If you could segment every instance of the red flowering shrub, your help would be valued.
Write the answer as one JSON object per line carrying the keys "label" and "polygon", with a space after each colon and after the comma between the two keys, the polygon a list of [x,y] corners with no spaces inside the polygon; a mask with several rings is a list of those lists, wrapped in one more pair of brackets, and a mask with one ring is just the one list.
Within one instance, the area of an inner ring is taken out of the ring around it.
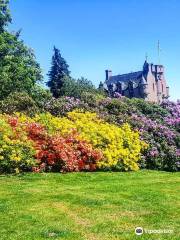
{"label": "red flowering shrub", "polygon": [[37,163],[36,167],[32,166],[32,170],[36,172],[44,171],[65,172],[81,171],[86,170],[92,171],[96,169],[97,163],[99,161],[102,159],[102,154],[100,150],[94,150],[91,144],[89,144],[85,141],[79,139],[78,135],[75,131],[70,135],[63,137],[59,135],[53,136],[49,135],[46,130],[41,124],[34,122],[25,122],[21,123],[17,117],[9,117],[8,120],[9,125],[13,128],[16,133],[23,130],[23,134],[25,134],[29,140],[33,142],[34,148],[36,150],[36,154],[34,157]]}
{"label": "red flowering shrub", "polygon": [[41,150],[42,146],[45,144],[47,136],[47,134],[44,128],[44,127],[39,124],[35,123],[30,123],[26,124],[26,131],[29,139],[33,141],[34,143],[35,149],[38,150],[36,151]]}
{"label": "red flowering shrub", "polygon": [[[68,172],[79,171],[87,170],[92,171],[96,169],[96,163],[102,159],[102,153],[98,150],[93,150],[91,145],[84,141],[78,139],[76,134],[71,135],[65,138],[60,136],[49,137],[49,135],[41,147],[36,156],[39,161],[40,166],[39,170],[54,171]],[[38,171],[37,167],[35,170]]]}
{"label": "red flowering shrub", "polygon": [[9,115],[8,120],[8,122],[12,128],[14,128],[18,126],[18,118],[16,117],[10,117]]}

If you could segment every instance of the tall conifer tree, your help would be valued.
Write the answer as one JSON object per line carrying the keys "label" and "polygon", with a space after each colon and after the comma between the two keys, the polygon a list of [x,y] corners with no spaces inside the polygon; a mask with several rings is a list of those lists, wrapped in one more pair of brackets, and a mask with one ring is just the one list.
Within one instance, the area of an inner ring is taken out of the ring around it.
{"label": "tall conifer tree", "polygon": [[47,85],[50,89],[54,97],[57,98],[60,96],[60,91],[63,85],[63,80],[64,82],[65,77],[69,76],[70,72],[68,69],[69,69],[69,65],[67,64],[65,60],[61,55],[60,50],[55,47],[54,48],[54,54],[52,58],[52,65],[50,70],[48,74],[49,78],[49,80],[47,83]]}

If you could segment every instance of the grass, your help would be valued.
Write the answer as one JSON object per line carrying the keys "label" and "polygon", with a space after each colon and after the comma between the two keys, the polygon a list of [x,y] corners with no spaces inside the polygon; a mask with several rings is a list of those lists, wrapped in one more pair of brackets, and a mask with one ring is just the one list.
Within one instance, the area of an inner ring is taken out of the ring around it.
{"label": "grass", "polygon": [[[88,173],[58,174],[27,174],[20,176],[0,176],[0,240],[36,240],[49,239],[84,240],[145,239],[180,239],[179,231],[180,201],[179,189],[180,173],[171,173],[151,171],[138,171],[140,172],[122,173]],[[134,230],[138,225],[146,229],[169,229],[174,231],[170,234],[144,234],[140,236],[135,235]]]}

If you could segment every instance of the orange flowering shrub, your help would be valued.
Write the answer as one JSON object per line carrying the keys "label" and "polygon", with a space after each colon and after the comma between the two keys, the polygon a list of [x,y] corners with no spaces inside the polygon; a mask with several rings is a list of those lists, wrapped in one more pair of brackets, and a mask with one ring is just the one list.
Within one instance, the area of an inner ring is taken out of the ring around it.
{"label": "orange flowering shrub", "polygon": [[92,146],[85,141],[79,140],[75,134],[72,135],[65,138],[60,136],[48,137],[44,140],[44,144],[41,147],[36,156],[39,162],[40,166],[41,167],[33,169],[36,171],[46,170],[47,171],[55,171],[68,172],[77,171],[88,170],[92,171],[96,169],[97,163],[99,161],[102,159],[102,153],[98,150],[93,150]]}
{"label": "orange flowering shrub", "polygon": [[[69,113],[67,117],[59,118],[48,114],[41,114],[31,118],[23,114],[16,114],[13,118],[12,116],[2,115],[3,120],[13,133],[17,140],[22,140],[23,148],[18,144],[19,148],[22,149],[21,158],[16,147],[10,143],[10,148],[15,155],[11,154],[11,158],[17,161],[23,160],[19,165],[21,166],[28,161],[30,169],[37,172],[44,171],[68,172],[88,170],[91,171],[97,168],[106,169],[116,169],[126,171],[131,170],[135,171],[139,169],[138,161],[140,160],[141,154],[146,147],[145,142],[141,141],[138,131],[132,131],[131,127],[127,124],[125,124],[120,127],[116,125],[108,123],[99,118],[99,116],[95,113],[74,111]],[[24,149],[27,146],[32,148],[31,155],[29,158],[33,160],[29,162],[26,154]],[[2,146],[6,140],[7,144],[9,140],[4,136],[1,141]],[[7,156],[3,155],[4,164],[6,162]]]}
{"label": "orange flowering shrub", "polygon": [[36,159],[36,166],[32,165],[32,170],[36,172],[45,171],[52,171],[67,172],[88,170],[91,171],[95,170],[98,162],[102,159],[102,154],[100,150],[93,149],[92,145],[83,140],[79,138],[78,133],[74,132],[69,135],[64,136],[58,135],[51,135],[47,133],[45,127],[38,123],[31,121],[27,118],[27,122],[25,119],[22,121],[17,117],[6,116],[6,119],[10,126],[12,130],[18,134],[22,131],[24,136],[26,136],[27,140],[33,143],[34,150],[37,152],[34,155],[34,159]]}

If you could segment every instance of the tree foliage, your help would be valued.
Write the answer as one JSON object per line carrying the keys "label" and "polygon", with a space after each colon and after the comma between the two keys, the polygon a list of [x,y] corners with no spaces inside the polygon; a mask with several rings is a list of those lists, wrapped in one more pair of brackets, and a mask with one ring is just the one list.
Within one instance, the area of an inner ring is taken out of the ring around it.
{"label": "tree foliage", "polygon": [[31,93],[32,89],[37,82],[42,79],[41,70],[39,65],[36,60],[32,49],[28,48],[23,41],[19,39],[20,32],[14,34],[7,31],[5,27],[11,20],[8,7],[8,1],[0,1],[0,99],[6,98],[10,93],[15,92],[24,92]]}
{"label": "tree foliage", "polygon": [[5,28],[11,21],[11,17],[9,9],[9,0],[0,0],[0,33],[2,33],[5,29]]}
{"label": "tree foliage", "polygon": [[47,85],[50,89],[54,97],[58,98],[61,94],[61,89],[63,85],[65,77],[68,77],[70,73],[70,72],[68,69],[69,67],[65,60],[61,55],[60,50],[55,47],[54,48],[54,54],[52,58],[52,65],[50,70],[48,74],[49,78],[49,80],[47,83]]}
{"label": "tree foliage", "polygon": [[80,98],[86,93],[96,94],[100,94],[100,91],[97,89],[95,87],[90,80],[87,79],[82,77],[82,78],[76,80],[69,77],[65,77],[62,79],[62,83],[63,83],[59,93],[60,93],[60,96],[67,96],[71,97]]}

